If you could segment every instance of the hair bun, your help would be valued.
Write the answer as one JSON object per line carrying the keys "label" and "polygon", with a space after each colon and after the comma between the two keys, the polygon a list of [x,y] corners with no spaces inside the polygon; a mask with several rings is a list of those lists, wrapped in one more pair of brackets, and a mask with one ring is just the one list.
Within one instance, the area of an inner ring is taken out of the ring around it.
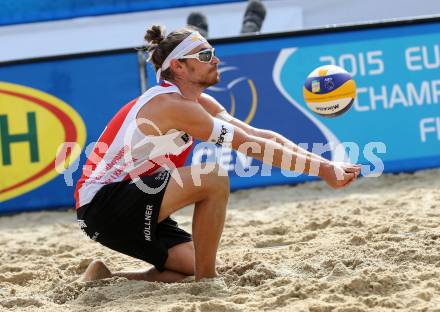
{"label": "hair bun", "polygon": [[158,45],[162,41],[165,39],[165,30],[162,26],[158,25],[154,25],[149,29],[147,29],[144,39],[151,45]]}

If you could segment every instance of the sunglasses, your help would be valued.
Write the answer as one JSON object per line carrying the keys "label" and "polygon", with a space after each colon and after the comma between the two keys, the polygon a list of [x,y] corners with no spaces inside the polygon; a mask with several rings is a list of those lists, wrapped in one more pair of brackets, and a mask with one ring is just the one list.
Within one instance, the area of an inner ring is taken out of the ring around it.
{"label": "sunglasses", "polygon": [[180,59],[189,59],[193,58],[196,59],[201,62],[206,63],[210,63],[212,59],[215,55],[215,49],[213,48],[209,48],[211,49],[206,49],[193,54],[186,55],[179,58]]}

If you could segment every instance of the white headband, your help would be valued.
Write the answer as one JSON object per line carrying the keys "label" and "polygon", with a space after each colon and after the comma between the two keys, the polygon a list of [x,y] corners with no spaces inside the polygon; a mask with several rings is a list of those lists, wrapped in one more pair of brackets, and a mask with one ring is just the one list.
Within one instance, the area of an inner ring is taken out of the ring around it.
{"label": "white headband", "polygon": [[198,31],[193,32],[175,47],[165,60],[162,65],[158,70],[156,74],[157,83],[159,82],[162,72],[169,68],[172,59],[178,59],[186,54],[193,49],[201,44],[208,42],[204,37],[199,34]]}

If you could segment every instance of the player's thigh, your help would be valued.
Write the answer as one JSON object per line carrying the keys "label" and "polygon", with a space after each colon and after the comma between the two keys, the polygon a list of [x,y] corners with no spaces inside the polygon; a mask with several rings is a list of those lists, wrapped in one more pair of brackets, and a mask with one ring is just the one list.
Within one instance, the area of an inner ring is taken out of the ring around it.
{"label": "player's thigh", "polygon": [[209,170],[199,166],[191,166],[178,168],[174,170],[165,191],[160,210],[158,221],[159,223],[174,212],[188,205],[195,203],[204,199],[211,193],[223,188],[229,190],[229,180],[226,174],[221,171],[218,165],[212,164]]}

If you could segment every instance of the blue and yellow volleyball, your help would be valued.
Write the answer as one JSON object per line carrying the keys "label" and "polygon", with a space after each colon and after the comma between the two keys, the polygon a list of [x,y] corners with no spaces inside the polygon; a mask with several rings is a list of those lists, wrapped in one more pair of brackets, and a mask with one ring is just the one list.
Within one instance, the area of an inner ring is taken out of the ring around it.
{"label": "blue and yellow volleyball", "polygon": [[304,85],[303,93],[305,102],[306,102],[310,110],[324,117],[334,117],[342,114],[349,110],[353,103],[356,96],[356,84],[352,77],[347,71],[340,67],[333,65],[325,65],[317,68],[309,74]]}

